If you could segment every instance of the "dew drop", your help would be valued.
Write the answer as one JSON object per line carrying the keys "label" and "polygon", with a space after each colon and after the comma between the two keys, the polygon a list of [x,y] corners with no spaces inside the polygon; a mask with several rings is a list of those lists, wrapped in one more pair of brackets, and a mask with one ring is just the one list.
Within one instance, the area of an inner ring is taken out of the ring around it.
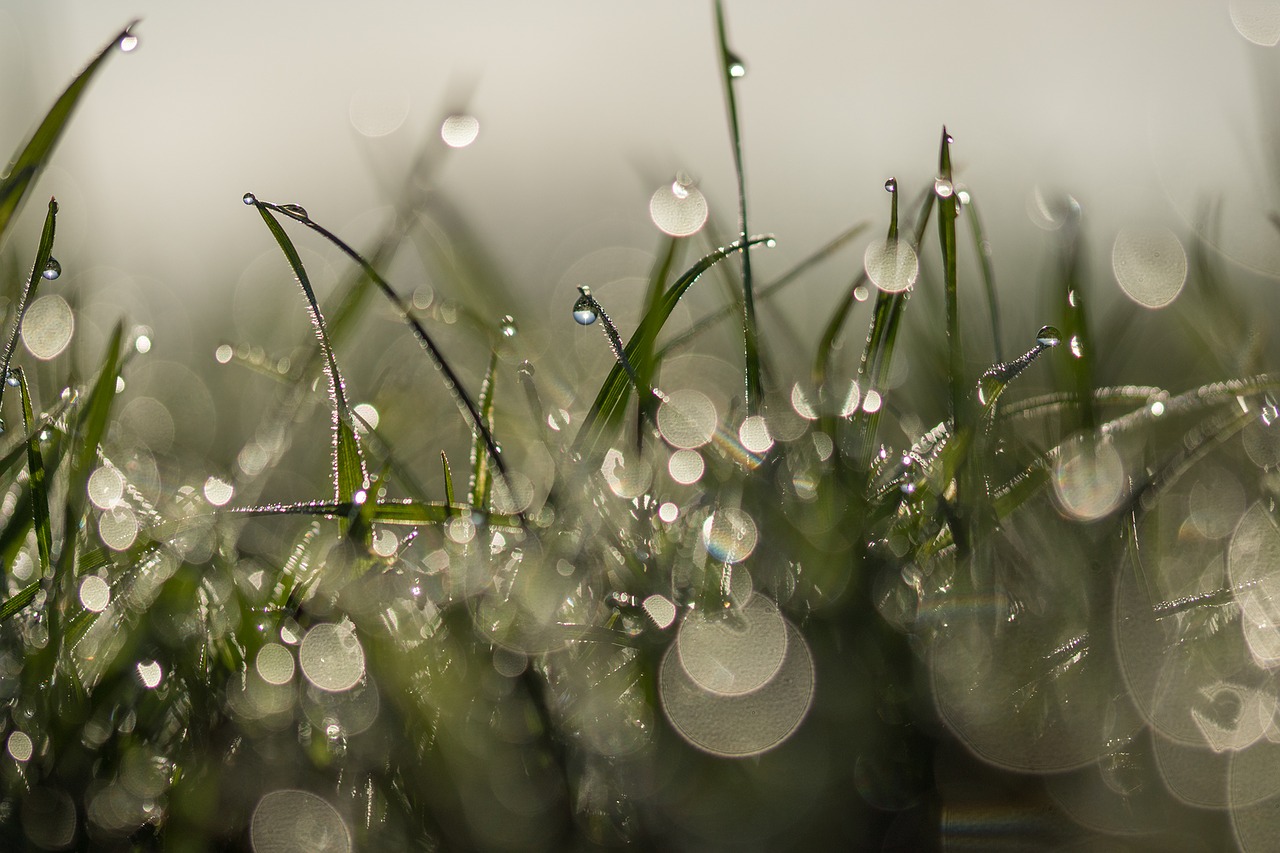
{"label": "dew drop", "polygon": [[52,281],[58,279],[62,272],[62,268],[60,262],[55,258],[51,256],[48,260],[41,274],[44,279]]}
{"label": "dew drop", "polygon": [[474,142],[478,136],[479,130],[479,120],[474,116],[462,114],[455,114],[445,118],[441,126],[441,139],[451,148],[465,148]]}
{"label": "dew drop", "polygon": [[11,387],[17,387],[21,384],[17,374],[13,372],[9,372],[5,378],[5,384]]}
{"label": "dew drop", "polygon": [[516,321],[512,315],[504,315],[500,321],[500,329],[503,337],[510,338],[514,337],[518,331]]}
{"label": "dew drop", "polygon": [[257,202],[256,196],[252,192],[247,192],[243,195],[242,200],[245,205],[255,205]]}
{"label": "dew drop", "polygon": [[952,183],[944,178],[939,178],[935,180],[934,190],[937,196],[944,199],[949,198],[954,194],[954,187]]}
{"label": "dew drop", "polygon": [[894,193],[897,191],[897,183],[896,178],[890,178],[885,182],[884,187],[887,192]]}
{"label": "dew drop", "polygon": [[309,216],[305,208],[298,204],[290,203],[288,204],[280,205],[278,209],[292,216],[308,220]]}
{"label": "dew drop", "polygon": [[1055,347],[1059,345],[1061,341],[1061,334],[1057,328],[1049,325],[1045,325],[1037,332],[1037,343],[1042,346],[1047,347]]}
{"label": "dew drop", "polygon": [[229,345],[223,344],[218,346],[215,352],[215,359],[221,364],[225,364],[229,362],[233,355],[233,348]]}
{"label": "dew drop", "polygon": [[742,59],[732,52],[727,50],[726,55],[728,66],[728,72],[731,78],[742,78],[746,76],[747,71],[746,66]]}
{"label": "dew drop", "polygon": [[1082,358],[1084,353],[1083,346],[1078,336],[1072,336],[1069,344],[1072,355],[1077,358]]}
{"label": "dew drop", "polygon": [[572,311],[574,320],[581,325],[592,325],[598,317],[594,299],[591,295],[589,288],[585,286],[579,286],[581,296],[575,301]]}
{"label": "dew drop", "polygon": [[121,51],[127,53],[134,51],[138,47],[139,43],[138,37],[130,33],[126,33],[118,42],[118,46]]}

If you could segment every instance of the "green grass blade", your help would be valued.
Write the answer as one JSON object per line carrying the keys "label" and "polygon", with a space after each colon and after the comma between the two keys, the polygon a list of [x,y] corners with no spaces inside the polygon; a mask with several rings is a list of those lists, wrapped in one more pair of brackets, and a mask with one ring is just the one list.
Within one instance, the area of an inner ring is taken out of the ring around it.
{"label": "green grass blade", "polygon": [[[774,238],[768,235],[759,235],[719,248],[704,256],[667,289],[656,307],[645,314],[624,351],[629,358],[644,346],[651,346],[685,292],[709,269],[732,253],[756,245],[773,243]],[[621,363],[615,363],[587,413],[575,440],[574,449],[585,458],[592,458],[602,450],[602,444],[611,438],[621,420],[622,410],[631,388],[630,379]]]}
{"label": "green grass blade", "polygon": [[957,277],[957,258],[955,224],[958,214],[952,178],[952,167],[949,147],[952,139],[944,126],[942,133],[939,158],[939,184],[950,189],[938,202],[938,221],[940,248],[942,253],[946,320],[946,333],[948,344],[948,378],[950,411],[954,434],[960,434],[965,425],[966,383],[964,379],[963,351],[958,318]]}
{"label": "green grass blade", "polygon": [[1072,205],[1067,208],[1067,219],[1062,228],[1061,273],[1060,288],[1058,296],[1062,320],[1060,328],[1068,348],[1069,358],[1063,359],[1068,385],[1074,392],[1079,405],[1079,427],[1087,431],[1095,430],[1098,422],[1094,402],[1093,362],[1095,358],[1088,323],[1087,304],[1081,270],[1081,244],[1079,207]]}
{"label": "green grass blade", "polygon": [[[662,250],[650,271],[645,300],[645,313],[654,310],[661,301],[665,284],[674,266],[679,248],[678,238],[666,238]],[[636,351],[632,364],[637,375],[638,388],[653,388],[661,360],[661,354],[656,352],[656,338],[647,340],[644,345]],[[654,395],[640,393],[638,397],[636,414],[637,439],[642,440],[644,424],[654,422],[658,400]]]}
{"label": "green grass blade", "polygon": [[452,506],[455,502],[454,486],[449,463],[445,452],[441,450],[441,460],[442,464],[446,504]]}
{"label": "green grass blade", "polygon": [[303,264],[292,242],[266,205],[259,203],[256,207],[290,265],[307,301],[312,323],[325,359],[325,370],[329,383],[332,406],[332,425],[333,479],[336,501],[348,503],[357,492],[368,487],[368,475],[353,426],[350,407],[345,392],[345,386],[329,341],[325,322]]}
{"label": "green grass blade", "polygon": [[5,601],[0,606],[0,623],[4,622],[19,612],[33,601],[36,595],[40,590],[40,580],[31,582]]}
{"label": "green grass blade", "polygon": [[35,420],[25,375],[20,368],[15,371],[21,392],[24,429],[25,430],[32,505],[32,513],[42,576],[52,569],[52,538],[45,469],[44,462],[40,448],[38,431],[35,430]]}
{"label": "green grass blade", "polygon": [[58,206],[56,199],[51,198],[49,204],[31,275],[19,298],[12,329],[3,353],[3,363],[0,367],[0,402],[2,402],[5,388],[8,384],[4,380],[9,374],[10,365],[19,339],[23,319],[45,270],[52,256],[52,250],[55,237]]}
{"label": "green grass blade", "polygon": [[[383,500],[374,504],[367,516],[371,522],[402,525],[437,525],[445,523],[459,515],[457,506],[443,503],[409,500]],[[362,506],[350,502],[313,501],[296,503],[238,507],[225,511],[239,516],[270,516],[289,515],[346,518],[362,511]],[[494,526],[520,528],[523,520],[520,516],[473,510],[469,515],[478,522]]]}
{"label": "green grass blade", "polygon": [[[740,240],[745,241],[749,233],[740,129],[734,82],[745,74],[745,66],[728,48],[724,15],[721,0],[715,0],[715,14],[718,54],[725,97],[738,191]],[[743,325],[745,373],[745,399],[749,415],[758,415],[762,400],[762,389],[753,282],[750,250],[743,252],[742,263]]]}
{"label": "green grass blade", "polygon": [[995,361],[1004,362],[1003,348],[1000,335],[1001,329],[999,308],[991,245],[987,238],[977,207],[970,194],[968,202],[963,207],[968,219],[976,253],[979,259],[981,272],[988,305],[988,310],[992,333],[993,352]]}
{"label": "green grass blade", "polygon": [[0,241],[4,236],[30,190],[49,160],[77,105],[88,85],[104,63],[138,21],[134,21],[112,39],[60,95],[31,136],[15,154],[0,180]]}
{"label": "green grass blade", "polygon": [[[471,463],[472,467],[469,491],[469,502],[472,507],[484,511],[489,509],[491,483],[487,461],[487,449],[482,433],[476,432],[474,437],[471,453]],[[491,431],[494,401],[494,388],[498,360],[497,351],[493,350],[491,354],[485,379],[482,385],[479,403],[481,417]]]}

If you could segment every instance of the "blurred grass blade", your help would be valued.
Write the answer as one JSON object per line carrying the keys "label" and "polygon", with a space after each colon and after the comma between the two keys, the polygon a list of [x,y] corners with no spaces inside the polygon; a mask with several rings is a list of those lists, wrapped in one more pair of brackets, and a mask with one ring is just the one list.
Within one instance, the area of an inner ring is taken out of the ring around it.
{"label": "blurred grass blade", "polygon": [[72,82],[54,103],[32,135],[16,153],[0,179],[0,243],[30,190],[50,158],[85,89],[108,57],[138,22],[134,21],[113,38]]}
{"label": "blurred grass blade", "polygon": [[[489,509],[491,483],[487,461],[487,449],[482,433],[475,432],[471,452],[471,471],[469,503],[471,507],[485,511]],[[494,400],[494,388],[498,359],[496,348],[491,353],[489,364],[481,389],[480,398],[478,403],[482,420],[491,432]]]}
{"label": "blurred grass blade", "polygon": [[446,504],[452,506],[455,502],[454,486],[449,463],[445,452],[441,451],[441,459],[443,470],[443,474]]}
{"label": "blurred grass blade", "polygon": [[957,255],[955,225],[958,213],[954,189],[950,151],[951,138],[944,125],[940,145],[938,186],[942,188],[938,205],[938,217],[939,237],[943,266],[948,362],[949,405],[954,434],[960,434],[965,425],[966,384],[964,378],[964,363],[958,316],[957,277]]}
{"label": "blurred grass blade", "polygon": [[[367,516],[370,522],[407,525],[439,525],[458,517],[457,507],[442,503],[410,500],[385,500],[374,503]],[[248,516],[298,515],[343,518],[365,510],[360,505],[352,502],[313,501],[307,502],[238,507],[225,511],[235,515]],[[473,520],[493,526],[520,528],[524,520],[518,515],[484,512],[474,509],[469,515]]]}
{"label": "blurred grass blade", "polygon": [[20,295],[11,333],[5,344],[3,362],[0,366],[0,402],[2,402],[12,359],[18,343],[23,319],[52,256],[52,250],[55,237],[58,206],[56,199],[51,198],[49,204],[31,275]]}
{"label": "blurred grass blade", "polygon": [[[656,306],[646,313],[624,350],[629,360],[644,347],[651,347],[682,296],[706,271],[732,253],[753,246],[763,244],[772,245],[774,238],[768,235],[758,235],[745,240],[738,240],[724,247],[719,248],[704,256],[667,289]],[[620,423],[624,405],[631,388],[630,379],[621,363],[615,362],[586,415],[574,443],[575,450],[589,460],[601,451],[601,445],[610,439]]]}
{"label": "blurred grass blade", "polygon": [[970,193],[968,200],[963,207],[968,219],[976,253],[980,263],[980,268],[988,304],[989,317],[991,326],[994,358],[996,362],[1004,362],[1003,347],[1001,341],[1001,333],[1000,316],[991,245],[987,239],[977,207]]}
{"label": "blurred grass blade", "polygon": [[[745,64],[728,49],[724,15],[721,0],[715,0],[715,14],[718,54],[730,132],[739,203],[739,238],[745,242],[749,234],[739,119],[733,82],[746,74]],[[742,264],[743,326],[744,339],[745,397],[748,415],[758,415],[762,400],[762,390],[756,317],[751,262],[751,252],[743,251]]]}
{"label": "blurred grass blade", "polygon": [[1064,202],[1062,234],[1060,287],[1058,296],[1062,320],[1061,329],[1070,357],[1062,360],[1065,365],[1067,384],[1074,392],[1079,406],[1078,427],[1087,431],[1095,430],[1098,422],[1094,405],[1093,362],[1095,357],[1088,325],[1087,304],[1081,272],[1081,237],[1080,208],[1070,199]]}
{"label": "blurred grass blade", "polygon": [[19,612],[33,601],[41,586],[40,581],[36,580],[28,584],[0,605],[0,623],[4,622]]}
{"label": "blurred grass blade", "polygon": [[256,204],[257,209],[285,256],[306,298],[312,323],[325,359],[325,370],[329,382],[332,405],[333,479],[336,500],[341,503],[350,502],[356,493],[368,487],[368,475],[355,433],[344,383],[328,338],[325,322],[304,267],[295,247],[279,223],[264,204]]}
{"label": "blurred grass blade", "polygon": [[39,434],[35,427],[35,418],[32,408],[29,391],[24,372],[19,367],[15,372],[21,393],[30,480],[30,491],[32,502],[32,515],[42,576],[47,575],[52,567],[52,538],[45,468],[39,442]]}
{"label": "blurred grass blade", "polygon": [[[675,238],[666,238],[664,242],[664,247],[650,271],[645,299],[645,314],[655,309],[661,301],[665,284],[674,266],[680,242]],[[653,388],[661,360],[661,355],[656,353],[656,337],[646,340],[636,352],[632,363],[635,370],[638,388]],[[637,439],[642,440],[645,423],[655,423],[658,400],[654,394],[638,393],[636,416]]]}
{"label": "blurred grass blade", "polygon": [[505,481],[507,473],[501,450],[484,420],[456,374],[424,327],[412,314],[409,306],[369,262],[335,234],[312,220],[306,212],[295,205],[282,206],[260,201],[249,194],[247,198],[261,210],[269,209],[279,211],[318,233],[345,254],[362,269],[364,273],[393,305],[403,321],[408,324],[421,345],[444,376],[446,386],[459,408],[471,425],[472,430],[483,437],[493,463]]}

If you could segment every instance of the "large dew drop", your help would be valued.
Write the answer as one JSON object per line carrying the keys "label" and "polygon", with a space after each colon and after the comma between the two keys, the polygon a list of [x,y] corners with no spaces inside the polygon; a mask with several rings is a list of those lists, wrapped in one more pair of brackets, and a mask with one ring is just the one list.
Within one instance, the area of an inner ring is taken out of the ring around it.
{"label": "large dew drop", "polygon": [[594,298],[590,294],[589,289],[584,286],[579,288],[582,294],[575,302],[572,309],[573,320],[582,325],[592,325],[597,319],[598,315]]}
{"label": "large dew drop", "polygon": [[55,280],[59,278],[62,272],[62,268],[60,262],[55,258],[51,256],[48,260],[40,275],[46,280]]}

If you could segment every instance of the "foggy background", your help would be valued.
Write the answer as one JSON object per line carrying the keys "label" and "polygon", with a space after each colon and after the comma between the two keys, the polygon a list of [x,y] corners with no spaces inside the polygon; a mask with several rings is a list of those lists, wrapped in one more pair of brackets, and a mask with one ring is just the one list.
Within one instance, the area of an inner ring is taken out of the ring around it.
{"label": "foggy background", "polygon": [[[490,313],[515,313],[535,351],[559,348],[577,283],[590,283],[627,334],[659,233],[649,218],[649,197],[683,170],[706,195],[720,235],[736,226],[735,190],[710,3],[440,2],[178,4],[114,1],[6,3],[0,12],[0,148],[15,149],[74,75],[127,21],[140,16],[138,51],[113,57],[94,82],[5,250],[25,258],[34,247],[45,198],[55,193],[61,205],[56,253],[66,270],[57,287],[83,309],[80,329],[90,353],[118,314],[150,332],[153,360],[208,370],[219,343],[285,349],[278,329],[305,334],[305,314],[278,251],[243,195],[303,204],[316,220],[368,250],[424,150],[435,187],[452,202],[512,296]],[[1095,288],[1118,292],[1110,275],[1110,248],[1117,228],[1168,228],[1187,245],[1203,203],[1221,203],[1221,251],[1264,290],[1280,268],[1280,243],[1268,219],[1276,187],[1275,93],[1280,4],[1253,2],[1091,2],[1035,8],[1006,3],[904,3],[727,2],[728,38],[749,69],[738,90],[752,231],[776,233],[779,247],[755,254],[758,277],[766,282],[859,220],[872,223],[859,242],[821,265],[780,304],[799,336],[818,331],[888,218],[884,179],[897,176],[907,205],[933,180],[941,125],[953,132],[956,175],[981,206],[1006,302],[1003,335],[1010,350],[1025,346],[1043,319],[1036,302],[1053,244],[1036,201],[1069,192],[1082,206]],[[300,229],[294,234],[322,297],[350,267],[331,249]],[[440,144],[440,120],[454,111],[475,115],[481,124],[475,144],[455,151]],[[388,278],[406,296],[425,282],[422,261],[398,256]],[[971,244],[963,236],[961,290],[980,300]],[[921,255],[936,264],[932,228]],[[583,357],[602,358],[601,342],[593,338]],[[447,298],[448,282],[431,282]]]}

